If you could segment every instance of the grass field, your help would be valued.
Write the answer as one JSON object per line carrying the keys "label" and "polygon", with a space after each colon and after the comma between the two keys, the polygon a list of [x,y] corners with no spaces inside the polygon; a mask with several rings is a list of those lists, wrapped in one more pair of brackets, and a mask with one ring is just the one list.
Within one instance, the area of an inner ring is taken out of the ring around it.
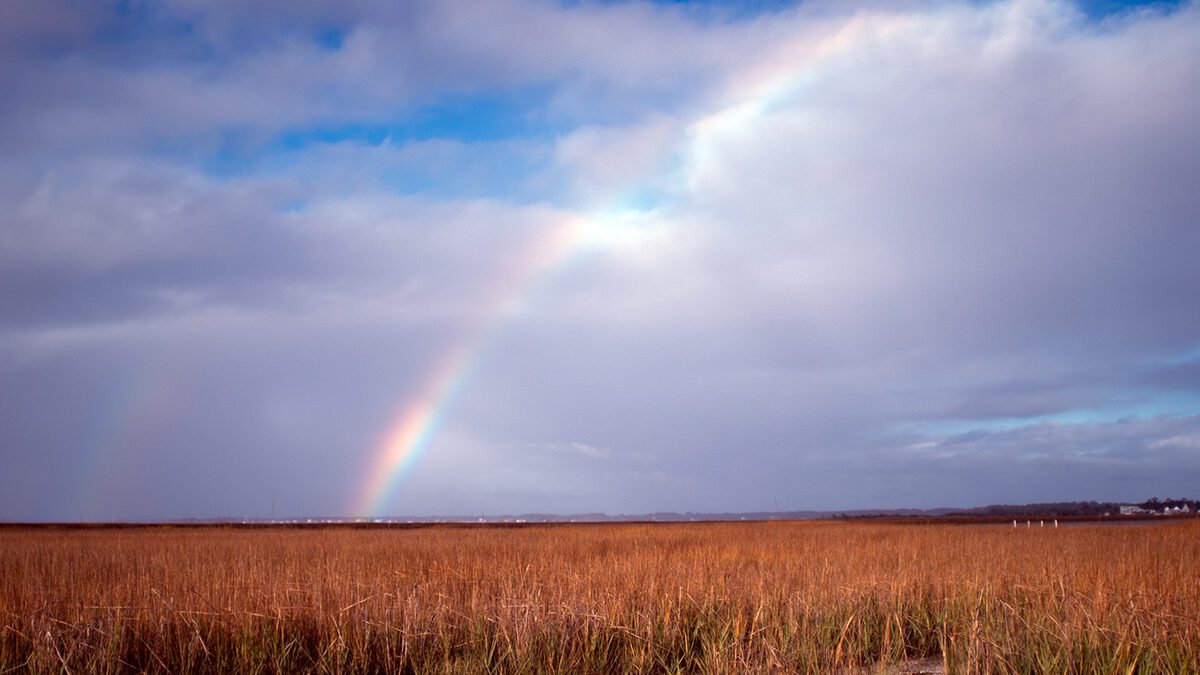
{"label": "grass field", "polygon": [[1040,528],[816,522],[364,529],[135,528],[126,529],[0,528],[0,672],[529,672],[596,673],[864,672],[908,659],[937,657],[949,673],[1199,673],[1200,667],[1200,520],[1147,525]]}

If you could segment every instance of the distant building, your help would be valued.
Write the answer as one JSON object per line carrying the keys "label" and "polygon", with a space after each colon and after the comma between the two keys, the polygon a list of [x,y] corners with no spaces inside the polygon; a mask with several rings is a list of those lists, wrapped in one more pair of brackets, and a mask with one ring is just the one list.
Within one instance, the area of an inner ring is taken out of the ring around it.
{"label": "distant building", "polygon": [[1139,506],[1133,505],[1120,505],[1120,511],[1121,515],[1138,515],[1151,513],[1151,512]]}

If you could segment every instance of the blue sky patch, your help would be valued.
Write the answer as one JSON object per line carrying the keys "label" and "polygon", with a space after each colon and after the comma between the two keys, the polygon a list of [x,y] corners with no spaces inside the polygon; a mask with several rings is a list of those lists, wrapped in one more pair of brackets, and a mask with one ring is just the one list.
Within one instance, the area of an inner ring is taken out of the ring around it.
{"label": "blue sky patch", "polygon": [[385,121],[364,120],[313,126],[284,132],[277,137],[274,145],[285,150],[296,150],[315,144],[350,142],[376,145],[389,141],[395,143],[436,139],[444,139],[470,143],[529,137],[545,137],[570,129],[567,125],[548,124],[539,110],[543,108],[549,92],[529,91],[446,96],[434,103]]}
{"label": "blue sky patch", "polygon": [[316,44],[326,51],[336,51],[342,48],[346,35],[346,31],[339,27],[330,26],[318,28],[314,33],[313,39]]}
{"label": "blue sky patch", "polygon": [[1181,0],[1077,0],[1078,5],[1083,12],[1091,18],[1101,18],[1138,10],[1150,10],[1168,12],[1178,8],[1182,4]]}

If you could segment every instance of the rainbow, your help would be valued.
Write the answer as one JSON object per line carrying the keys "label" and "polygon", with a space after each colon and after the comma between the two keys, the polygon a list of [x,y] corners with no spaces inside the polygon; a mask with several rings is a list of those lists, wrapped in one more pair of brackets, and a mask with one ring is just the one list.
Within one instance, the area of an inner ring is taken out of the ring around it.
{"label": "rainbow", "polygon": [[501,324],[520,313],[526,300],[537,281],[580,249],[588,241],[594,225],[586,219],[571,216],[552,226],[534,243],[528,255],[497,286],[500,299],[469,336],[454,347],[431,370],[393,424],[376,450],[365,487],[354,503],[352,513],[357,517],[368,518],[380,515],[397,486],[428,448],[444,421],[447,413],[473,372],[490,339]]}
{"label": "rainbow", "polygon": [[[594,218],[566,217],[535,243],[530,254],[496,288],[500,289],[498,302],[472,333],[446,354],[429,373],[376,448],[365,485],[350,510],[358,518],[380,517],[397,486],[429,447],[453,403],[477,365],[490,337],[505,320],[516,315],[538,280],[562,264],[589,242],[607,246],[609,236],[627,228],[620,221],[625,214],[610,211]],[[700,167],[706,162],[710,143],[737,134],[739,130],[752,125],[776,103],[795,96],[820,63],[855,44],[865,37],[884,35],[906,25],[900,17],[886,16],[872,20],[857,15],[824,39],[813,41],[800,40],[776,60],[735,85],[730,93],[731,104],[718,107],[715,113],[698,119],[688,127],[683,156],[684,169]]]}

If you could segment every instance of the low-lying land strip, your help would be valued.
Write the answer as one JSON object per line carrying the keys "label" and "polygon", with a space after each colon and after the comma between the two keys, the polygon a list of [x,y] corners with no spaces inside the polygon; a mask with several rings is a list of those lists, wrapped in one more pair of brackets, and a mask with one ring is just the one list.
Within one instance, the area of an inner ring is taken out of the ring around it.
{"label": "low-lying land strip", "polygon": [[653,672],[888,672],[888,664],[939,663],[945,673],[1112,672],[1200,672],[1200,521],[1188,520],[1150,525],[1019,528],[850,522],[785,522],[369,529],[197,528],[0,528],[0,672],[556,672],[560,673]]}

